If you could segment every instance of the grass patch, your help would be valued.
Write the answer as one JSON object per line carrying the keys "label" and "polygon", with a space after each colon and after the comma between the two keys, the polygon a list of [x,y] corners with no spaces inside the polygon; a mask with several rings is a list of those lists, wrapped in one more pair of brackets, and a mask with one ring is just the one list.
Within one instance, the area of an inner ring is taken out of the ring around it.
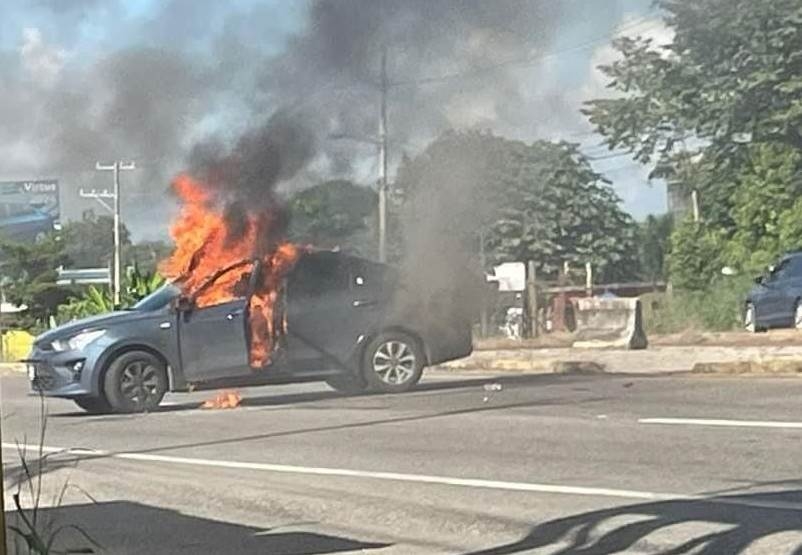
{"label": "grass patch", "polygon": [[688,291],[676,290],[672,293],[649,293],[642,297],[644,316],[644,323],[647,333],[656,334],[670,334],[689,330],[706,331],[727,331],[740,329],[744,302],[752,283],[750,279],[743,277],[718,278],[704,291]]}

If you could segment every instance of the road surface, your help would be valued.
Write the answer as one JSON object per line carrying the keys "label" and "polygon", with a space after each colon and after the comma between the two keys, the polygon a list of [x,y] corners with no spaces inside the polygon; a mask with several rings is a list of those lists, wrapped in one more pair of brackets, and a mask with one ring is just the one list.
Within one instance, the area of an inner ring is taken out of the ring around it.
{"label": "road surface", "polygon": [[[86,416],[66,401],[49,400],[43,451],[45,455],[41,519],[80,526],[109,553],[255,553],[286,554],[358,553],[393,554],[414,553],[485,554],[543,553],[802,553],[802,380],[676,376],[599,375],[591,376],[505,376],[469,373],[430,373],[420,389],[409,394],[344,397],[316,384],[246,389],[241,409],[212,412],[196,408],[209,393],[171,396],[159,413],[125,416]],[[35,468],[39,430],[38,399],[27,395],[23,376],[2,377],[3,455],[6,464],[7,502],[22,474],[14,442],[28,443],[28,459]],[[69,531],[61,538],[66,547],[86,546],[88,541]],[[60,510],[52,507],[55,496],[69,482]]]}

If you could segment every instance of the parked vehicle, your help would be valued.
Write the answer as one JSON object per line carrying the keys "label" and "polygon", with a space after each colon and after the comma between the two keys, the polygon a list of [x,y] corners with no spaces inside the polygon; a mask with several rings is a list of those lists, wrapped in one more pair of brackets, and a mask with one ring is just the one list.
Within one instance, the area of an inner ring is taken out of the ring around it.
{"label": "parked vehicle", "polygon": [[[468,355],[472,349],[470,324],[446,313],[438,314],[436,322],[427,321],[409,300],[399,303],[401,289],[391,268],[363,259],[332,252],[316,252],[303,255],[287,278],[286,299],[287,337],[267,368],[258,370],[248,367],[248,295],[219,305],[197,308],[175,285],[167,284],[128,310],[110,313],[61,326],[36,338],[28,361],[32,389],[45,395],[73,399],[80,407],[93,412],[130,412],[156,409],[166,392],[310,380],[324,380],[335,389],[350,392],[366,391],[405,392],[418,383],[424,367]],[[261,267],[258,262],[252,264],[249,292],[258,279]]]}
{"label": "parked vehicle", "polygon": [[51,232],[60,228],[59,224],[52,216],[36,207],[23,203],[17,203],[1,202],[0,207],[0,233],[4,238],[22,242],[41,242]]}
{"label": "parked vehicle", "polygon": [[754,332],[763,331],[770,328],[791,327],[802,329],[802,252],[793,252],[784,256],[774,265],[769,267],[768,273],[755,278],[755,284],[747,296],[744,307],[743,325],[746,330]]}

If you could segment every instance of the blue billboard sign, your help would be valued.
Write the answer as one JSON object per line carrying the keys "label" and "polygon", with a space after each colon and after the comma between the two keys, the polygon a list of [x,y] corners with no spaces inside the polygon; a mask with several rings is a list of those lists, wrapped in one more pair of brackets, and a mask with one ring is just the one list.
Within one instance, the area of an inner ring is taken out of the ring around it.
{"label": "blue billboard sign", "polygon": [[7,181],[0,181],[0,234],[5,238],[21,242],[40,241],[50,232],[59,228],[60,211],[59,192],[59,183],[57,179],[41,179],[39,180]]}

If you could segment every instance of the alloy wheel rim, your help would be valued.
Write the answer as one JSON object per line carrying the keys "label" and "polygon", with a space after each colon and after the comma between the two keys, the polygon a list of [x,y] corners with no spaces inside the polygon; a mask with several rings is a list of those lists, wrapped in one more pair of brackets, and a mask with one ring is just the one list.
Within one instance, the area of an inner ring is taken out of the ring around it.
{"label": "alloy wheel rim", "polygon": [[149,400],[158,394],[159,384],[157,369],[152,365],[144,361],[133,361],[124,368],[122,375],[120,390],[124,398],[135,405],[141,407],[146,405]]}
{"label": "alloy wheel rim", "polygon": [[391,385],[398,385],[403,384],[410,380],[415,372],[416,364],[416,357],[412,348],[406,342],[395,340],[391,340],[383,343],[376,349],[372,359],[373,370],[379,377],[384,382]]}

